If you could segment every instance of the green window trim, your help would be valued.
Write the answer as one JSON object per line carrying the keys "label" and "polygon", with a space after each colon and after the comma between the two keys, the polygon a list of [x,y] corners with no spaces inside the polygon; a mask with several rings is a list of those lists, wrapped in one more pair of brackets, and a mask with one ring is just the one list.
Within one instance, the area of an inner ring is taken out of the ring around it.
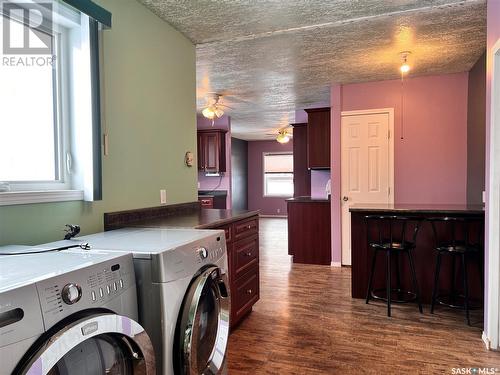
{"label": "green window trim", "polygon": [[90,0],[62,0],[67,4],[94,19],[106,27],[111,28],[112,20],[112,14],[108,11]]}

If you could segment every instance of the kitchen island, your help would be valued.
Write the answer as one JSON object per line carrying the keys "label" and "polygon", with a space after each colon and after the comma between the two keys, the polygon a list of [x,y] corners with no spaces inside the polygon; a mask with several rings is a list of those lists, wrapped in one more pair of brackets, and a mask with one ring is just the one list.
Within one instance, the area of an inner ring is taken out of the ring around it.
{"label": "kitchen island", "polygon": [[104,214],[104,226],[106,231],[125,227],[162,228],[219,229],[225,231],[228,259],[230,289],[231,295],[231,327],[235,327],[246,315],[252,311],[252,306],[260,299],[259,258],[259,211],[216,209],[201,209],[198,201],[180,204],[115,212]]}
{"label": "kitchen island", "polygon": [[[367,245],[367,228],[365,216],[370,215],[389,215],[418,217],[424,219],[449,216],[472,217],[480,216],[484,219],[484,208],[479,206],[455,205],[389,204],[362,204],[350,206],[351,224],[352,298],[365,298],[366,294],[372,256],[372,252]],[[414,252],[415,266],[422,302],[431,303],[435,267],[436,253],[434,249],[435,241],[430,222],[423,220],[416,241],[417,248]],[[482,293],[479,272],[476,267],[469,267],[469,285],[471,298],[482,300]],[[385,264],[382,260],[377,263],[374,281],[374,288],[385,287]],[[449,288],[451,284],[451,277],[448,264],[443,263],[441,271],[440,284],[443,289]],[[409,265],[404,260],[400,264],[402,279],[402,289],[411,289],[409,281]],[[457,272],[456,278],[458,282],[460,276]]]}

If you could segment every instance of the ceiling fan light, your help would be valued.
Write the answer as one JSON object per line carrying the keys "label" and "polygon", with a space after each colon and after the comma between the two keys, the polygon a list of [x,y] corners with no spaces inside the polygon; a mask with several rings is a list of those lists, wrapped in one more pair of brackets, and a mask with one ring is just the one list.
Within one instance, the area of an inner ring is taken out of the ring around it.
{"label": "ceiling fan light", "polygon": [[219,118],[223,116],[224,112],[223,110],[217,107],[215,107],[214,113],[217,118]]}
{"label": "ceiling fan light", "polygon": [[216,114],[216,113],[213,108],[209,106],[202,110],[202,112],[203,116],[209,119],[213,120],[215,118]]}
{"label": "ceiling fan light", "polygon": [[410,71],[410,67],[405,61],[405,63],[401,65],[400,69],[401,73],[408,73]]}
{"label": "ceiling fan light", "polygon": [[289,135],[285,133],[279,133],[277,137],[276,136],[276,141],[283,144],[286,143],[288,143],[290,139]]}

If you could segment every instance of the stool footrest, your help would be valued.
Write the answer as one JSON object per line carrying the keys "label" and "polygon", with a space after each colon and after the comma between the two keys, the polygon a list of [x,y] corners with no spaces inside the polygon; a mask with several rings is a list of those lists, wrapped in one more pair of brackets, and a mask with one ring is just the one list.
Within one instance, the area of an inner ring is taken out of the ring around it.
{"label": "stool footrest", "polygon": [[[391,303],[407,303],[415,301],[417,297],[416,293],[409,291],[399,289],[391,289]],[[386,299],[387,292],[387,288],[378,288],[380,289],[375,289],[371,291],[371,296],[373,299],[380,300],[387,302],[387,297]],[[397,294],[397,298],[393,298],[393,294]],[[400,298],[405,295],[407,297]]]}
{"label": "stool footrest", "polygon": [[[455,309],[460,309],[465,310],[465,304],[464,302],[465,296],[460,294],[453,295],[447,294],[449,295],[437,295],[435,299],[436,302],[441,305],[444,306]],[[468,305],[469,310],[476,310],[482,308],[482,303],[477,300],[471,300],[469,297],[469,307]],[[460,301],[455,301],[458,299]]]}

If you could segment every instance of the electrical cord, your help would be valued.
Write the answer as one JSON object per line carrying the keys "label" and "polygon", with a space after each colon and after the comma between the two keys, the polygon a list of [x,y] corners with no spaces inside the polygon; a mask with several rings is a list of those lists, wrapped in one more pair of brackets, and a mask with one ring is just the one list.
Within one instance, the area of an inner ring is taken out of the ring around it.
{"label": "electrical cord", "polygon": [[219,182],[218,183],[213,189],[209,190],[207,194],[209,194],[214,192],[221,186],[223,175],[221,174],[219,178]]}
{"label": "electrical cord", "polygon": [[25,251],[17,252],[1,253],[0,251],[0,256],[17,255],[24,255],[35,254],[51,252],[57,252],[73,248],[79,248],[83,250],[90,250],[91,248],[89,244],[87,243],[82,243],[80,244],[65,246],[57,248],[46,249],[42,249],[35,251]]}

